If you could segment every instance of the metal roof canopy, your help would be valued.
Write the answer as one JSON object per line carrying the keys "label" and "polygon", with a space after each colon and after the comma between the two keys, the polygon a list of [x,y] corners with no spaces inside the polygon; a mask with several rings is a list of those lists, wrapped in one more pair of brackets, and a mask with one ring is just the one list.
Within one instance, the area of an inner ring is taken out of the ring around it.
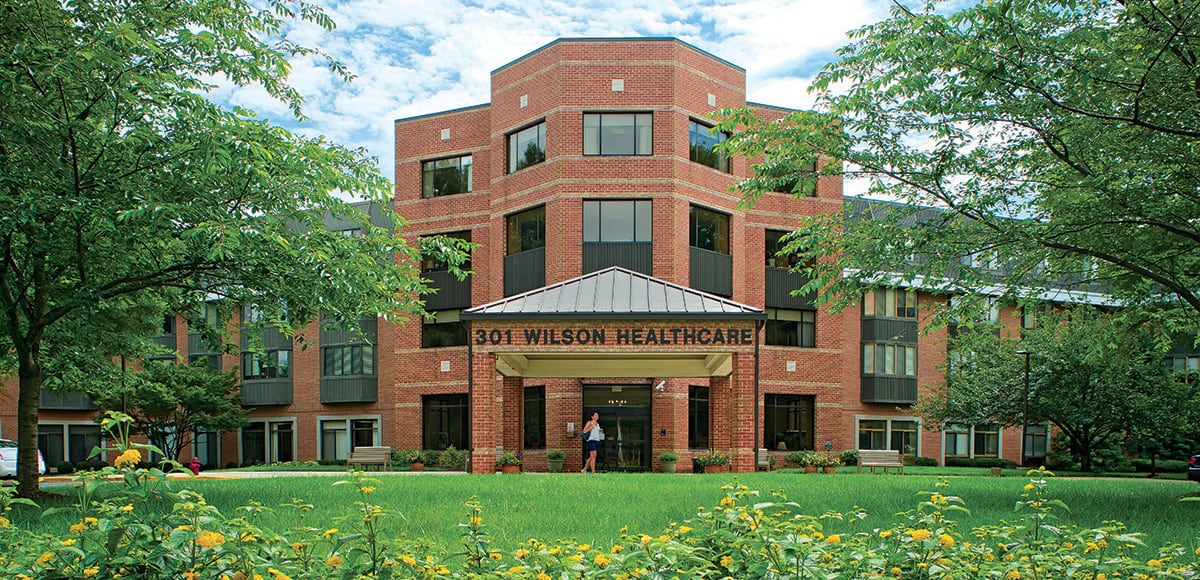
{"label": "metal roof canopy", "polygon": [[[614,266],[556,284],[526,292],[463,311],[461,318],[469,321],[554,320],[714,320],[756,322],[766,318],[763,310],[623,268]],[[704,351],[622,352],[618,349],[597,352],[594,347],[587,350],[573,350],[561,352],[497,352],[497,370],[503,375],[541,378],[694,377],[729,376],[732,372],[732,353]]]}

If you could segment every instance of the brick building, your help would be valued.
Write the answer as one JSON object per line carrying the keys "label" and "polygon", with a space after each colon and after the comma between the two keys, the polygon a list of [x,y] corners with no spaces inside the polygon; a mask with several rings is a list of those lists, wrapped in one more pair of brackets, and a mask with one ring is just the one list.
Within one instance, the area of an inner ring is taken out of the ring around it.
{"label": "brick building", "polygon": [[[942,432],[904,411],[924,385],[937,384],[946,355],[945,330],[921,336],[920,304],[936,299],[926,294],[893,289],[870,294],[862,306],[833,315],[790,293],[804,283],[775,252],[782,234],[795,228],[797,216],[836,211],[845,203],[839,179],[822,178],[808,197],[768,193],[750,210],[741,209],[732,186],[751,173],[751,159],[725,158],[711,149],[723,136],[710,134],[708,115],[719,108],[746,105],[745,70],[676,39],[557,40],[492,72],[491,103],[395,121],[395,210],[409,220],[405,236],[449,234],[480,244],[470,259],[474,275],[460,283],[431,260],[421,269],[440,291],[427,302],[433,321],[361,321],[369,342],[353,343],[347,334],[308,329],[317,346],[302,350],[268,332],[265,355],[224,356],[184,330],[182,321],[167,320],[159,340],[178,349],[181,359],[211,358],[214,365],[240,368],[252,423],[238,433],[202,434],[194,450],[208,465],[299,459],[344,459],[351,446],[379,444],[400,448],[469,448],[474,472],[491,472],[499,449],[522,451],[527,469],[544,469],[546,449],[566,449],[568,467],[582,464],[581,428],[586,414],[599,409],[605,434],[598,467],[611,470],[657,470],[659,452],[674,451],[686,459],[712,448],[731,454],[734,471],[754,470],[758,448],[781,456],[792,450],[894,449],[943,461],[948,456],[1019,458],[1020,431],[979,425]],[[48,461],[77,458],[99,439],[87,401],[45,395],[39,441]],[[1045,426],[1031,427],[1028,454],[1045,454]],[[0,436],[13,437],[17,428],[6,401],[0,413]],[[996,313],[1011,328],[1020,328],[1020,314],[1005,308]],[[751,103],[764,117],[782,117],[787,109]]]}

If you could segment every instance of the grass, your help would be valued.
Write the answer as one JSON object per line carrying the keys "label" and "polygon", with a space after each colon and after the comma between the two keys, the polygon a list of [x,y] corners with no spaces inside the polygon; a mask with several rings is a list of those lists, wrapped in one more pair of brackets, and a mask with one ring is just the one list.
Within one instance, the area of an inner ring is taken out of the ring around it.
{"label": "grass", "polygon": [[[392,476],[385,473],[371,500],[403,515],[385,522],[385,529],[414,538],[424,537],[451,550],[458,546],[458,523],[465,521],[464,502],[474,496],[484,505],[484,520],[498,547],[509,548],[530,537],[545,540],[571,539],[607,546],[619,540],[624,526],[631,532],[657,534],[671,524],[693,517],[700,506],[712,507],[722,496],[720,486],[735,478],[725,475],[608,474],[584,477],[574,474],[502,476]],[[875,475],[842,472],[836,475],[807,475],[785,472],[738,474],[737,481],[763,493],[778,490],[800,505],[804,513],[820,514],[830,510],[847,511],[857,506],[868,510],[868,519],[842,527],[841,532],[868,530],[893,522],[898,512],[915,509],[921,490],[932,491],[940,475],[952,481],[947,494],[961,496],[972,513],[956,517],[963,532],[981,524],[1018,519],[1013,509],[1026,477],[979,477],[979,469],[970,469],[970,476],[940,467],[937,474]],[[1132,530],[1145,533],[1148,546],[1143,555],[1149,557],[1158,546],[1173,542],[1195,549],[1200,525],[1200,502],[1178,502],[1179,498],[1197,493],[1197,486],[1175,480],[1055,478],[1051,483],[1052,495],[1070,505],[1070,512],[1059,514],[1061,523],[1094,527],[1112,519],[1122,521]],[[283,477],[266,479],[184,481],[229,516],[251,499],[275,509],[260,516],[259,525],[278,530],[299,526],[333,527],[357,498],[348,486],[331,486],[337,477]],[[22,509],[14,513],[13,524],[49,533],[60,533],[75,520],[66,514],[44,517]],[[281,506],[295,498],[316,506],[305,515]],[[43,505],[68,505],[70,497]]]}

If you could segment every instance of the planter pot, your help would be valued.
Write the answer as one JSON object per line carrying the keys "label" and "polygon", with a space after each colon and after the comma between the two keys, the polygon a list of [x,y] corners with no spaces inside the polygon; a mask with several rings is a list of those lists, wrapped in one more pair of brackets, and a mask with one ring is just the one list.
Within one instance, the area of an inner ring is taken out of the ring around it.
{"label": "planter pot", "polygon": [[815,466],[804,466],[805,473],[810,473],[808,474],[817,473],[817,467]]}
{"label": "planter pot", "polygon": [[991,471],[992,476],[997,476],[997,477],[1002,475],[1002,468],[1000,467],[993,467],[992,466]]}
{"label": "planter pot", "polygon": [[727,471],[727,465],[704,465],[704,473],[719,473]]}
{"label": "planter pot", "polygon": [[502,473],[507,474],[519,474],[521,470],[520,465],[506,464],[501,466]]}
{"label": "planter pot", "polygon": [[560,473],[563,467],[565,459],[548,459],[547,462],[549,471],[552,473]]}
{"label": "planter pot", "polygon": [[660,461],[662,473],[675,473],[677,461]]}
{"label": "planter pot", "polygon": [[424,467],[424,462],[414,462],[410,464],[411,471],[416,472],[423,471]]}
{"label": "planter pot", "polygon": [[836,467],[827,466],[822,468],[823,473],[828,474],[832,474],[836,473]]}

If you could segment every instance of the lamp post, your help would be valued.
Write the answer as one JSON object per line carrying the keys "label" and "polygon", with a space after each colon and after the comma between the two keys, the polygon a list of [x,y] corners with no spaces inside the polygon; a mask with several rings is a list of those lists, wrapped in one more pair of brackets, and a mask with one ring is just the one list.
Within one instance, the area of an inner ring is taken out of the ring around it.
{"label": "lamp post", "polygon": [[1030,363],[1030,352],[1026,350],[1020,350],[1015,353],[1024,357],[1024,375],[1021,436],[1020,443],[1020,465],[1024,466],[1026,462],[1026,434],[1028,422],[1028,405],[1030,382],[1029,383]]}

